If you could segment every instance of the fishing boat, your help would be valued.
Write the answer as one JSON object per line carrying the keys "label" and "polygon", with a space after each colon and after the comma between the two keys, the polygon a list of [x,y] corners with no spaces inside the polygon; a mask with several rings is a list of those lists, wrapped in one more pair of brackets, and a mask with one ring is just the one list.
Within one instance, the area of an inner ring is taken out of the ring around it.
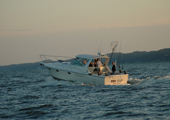
{"label": "fishing boat", "polygon": [[[67,57],[63,56],[56,56],[44,55],[40,55],[40,57],[42,60],[40,63],[40,65],[42,65],[48,68],[49,72],[52,76],[54,78],[58,80],[63,80],[75,82],[80,83],[89,84],[108,85],[125,85],[127,84],[128,76],[127,72],[125,70],[123,73],[120,71],[118,71],[113,74],[108,65],[110,61],[110,57],[107,55],[102,54],[104,53],[98,53],[98,55],[94,55],[82,54],[78,55],[74,58]],[[96,65],[96,62],[98,62],[101,64]],[[50,58],[55,58],[55,60],[51,60]],[[63,59],[61,61],[61,58],[65,58]],[[115,48],[114,46],[113,50]]]}

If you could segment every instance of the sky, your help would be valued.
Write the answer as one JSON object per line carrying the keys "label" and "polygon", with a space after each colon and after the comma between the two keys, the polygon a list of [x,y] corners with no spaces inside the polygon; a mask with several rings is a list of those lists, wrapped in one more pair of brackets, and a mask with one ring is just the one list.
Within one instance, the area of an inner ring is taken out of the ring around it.
{"label": "sky", "polygon": [[153,51],[166,48],[170,48],[170,0],[0,0],[0,66],[14,64],[40,62],[39,54],[65,56],[73,57],[79,54],[96,54],[99,52],[107,53],[111,52],[110,42],[114,41],[118,41],[119,45],[116,52],[130,53],[136,51]]}

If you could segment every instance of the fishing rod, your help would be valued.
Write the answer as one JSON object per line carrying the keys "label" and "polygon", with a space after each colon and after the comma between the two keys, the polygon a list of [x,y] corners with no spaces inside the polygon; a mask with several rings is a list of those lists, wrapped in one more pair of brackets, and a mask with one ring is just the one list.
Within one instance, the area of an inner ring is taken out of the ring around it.
{"label": "fishing rod", "polygon": [[[113,41],[111,44],[112,50],[112,52],[109,62],[109,65],[112,58],[113,54],[113,53],[118,44],[118,41]],[[115,42],[116,45],[114,45]]]}
{"label": "fishing rod", "polygon": [[117,65],[120,70],[121,66],[120,68],[121,55],[121,51],[120,53],[121,49],[121,42],[120,45],[118,57],[118,65]]}
{"label": "fishing rod", "polygon": [[124,61],[125,59],[125,55],[127,48],[128,43],[127,42],[125,49],[124,58],[123,59],[122,70],[123,70]]}

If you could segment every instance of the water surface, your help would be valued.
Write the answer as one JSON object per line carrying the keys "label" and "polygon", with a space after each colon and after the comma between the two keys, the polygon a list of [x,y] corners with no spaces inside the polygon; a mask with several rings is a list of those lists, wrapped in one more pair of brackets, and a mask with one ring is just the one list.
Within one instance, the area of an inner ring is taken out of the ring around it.
{"label": "water surface", "polygon": [[170,119],[170,63],[148,63],[144,64],[130,64],[124,65],[125,70],[130,74],[128,82],[131,85],[112,86],[96,85],[92,85],[80,84],[71,82],[54,80],[49,74],[47,70],[43,69],[24,71],[8,71],[0,72],[0,119],[15,119],[19,120],[26,119],[52,119],[50,120],[65,119],[77,120],[86,119],[101,119],[99,120],[108,119],[113,119],[130,120],[134,119],[141,120],[145,119],[149,120],[156,119],[160,120],[165,119]]}

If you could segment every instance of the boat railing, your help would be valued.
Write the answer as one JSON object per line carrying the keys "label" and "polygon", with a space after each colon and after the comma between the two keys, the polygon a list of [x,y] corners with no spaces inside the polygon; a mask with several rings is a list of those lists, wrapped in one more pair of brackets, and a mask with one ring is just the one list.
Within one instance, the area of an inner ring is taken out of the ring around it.
{"label": "boat railing", "polygon": [[[49,55],[40,55],[40,59],[43,61],[39,63],[43,63],[49,64],[54,63],[66,63],[67,65],[68,62],[72,62],[75,58],[63,56],[59,56]],[[89,72],[88,69],[83,67],[79,68],[77,66],[71,65],[69,64],[67,67],[60,64],[52,64],[54,65],[61,68],[67,70],[71,70],[69,69],[79,72],[88,73]]]}
{"label": "boat railing", "polygon": [[71,62],[75,59],[71,57],[61,56],[47,55],[40,55],[40,59],[41,59],[43,63],[56,63],[67,62]]}

